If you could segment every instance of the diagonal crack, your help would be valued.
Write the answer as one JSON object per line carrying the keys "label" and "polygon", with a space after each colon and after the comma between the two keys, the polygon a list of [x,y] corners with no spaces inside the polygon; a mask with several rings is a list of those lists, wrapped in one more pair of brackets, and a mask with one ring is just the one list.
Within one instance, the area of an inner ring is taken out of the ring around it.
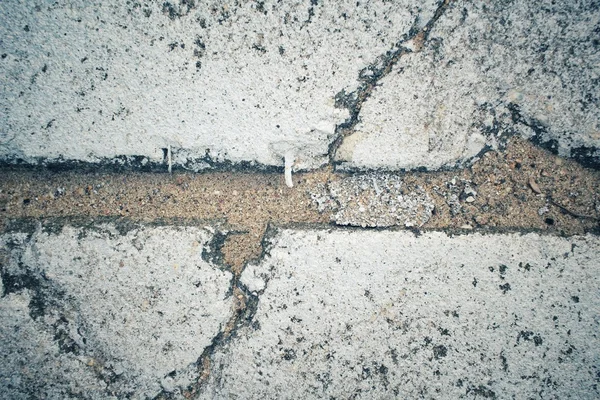
{"label": "diagonal crack", "polygon": [[[350,114],[349,118],[336,126],[335,135],[336,139],[330,143],[328,151],[329,159],[329,164],[335,166],[335,156],[345,137],[350,136],[353,132],[355,127],[359,121],[359,117],[363,104],[371,95],[380,80],[391,72],[394,65],[397,64],[403,55],[419,51],[427,40],[433,27],[440,17],[442,16],[453,0],[443,0],[438,7],[431,19],[427,22],[423,28],[419,29],[415,26],[389,50],[383,55],[379,56],[375,62],[359,72],[359,80],[360,84],[358,89],[348,94],[344,89],[335,95],[335,106],[339,108],[347,108]],[[414,51],[404,45],[411,41],[413,42]]]}
{"label": "diagonal crack", "polygon": [[[270,239],[276,234],[276,227],[268,225],[263,233],[260,244],[262,249],[260,256],[246,261],[241,269],[228,264],[223,253],[223,245],[231,235],[236,235],[240,232],[233,231],[224,233],[220,232],[215,235],[215,239],[209,243],[212,253],[210,257],[203,255],[210,262],[230,271],[233,275],[228,293],[232,296],[232,315],[227,323],[213,338],[210,345],[206,347],[196,362],[197,380],[182,391],[185,398],[194,398],[202,389],[207,382],[210,376],[211,363],[213,354],[219,349],[226,345],[229,341],[237,335],[238,330],[251,324],[258,307],[260,293],[253,293],[239,280],[246,266],[250,263],[260,263],[269,253],[271,245]],[[164,390],[156,396],[153,400],[169,400],[175,398],[175,394]]]}

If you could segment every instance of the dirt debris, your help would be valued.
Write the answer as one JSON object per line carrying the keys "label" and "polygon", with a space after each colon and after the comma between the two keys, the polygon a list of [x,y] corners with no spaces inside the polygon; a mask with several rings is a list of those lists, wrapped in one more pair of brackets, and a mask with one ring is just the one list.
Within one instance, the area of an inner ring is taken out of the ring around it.
{"label": "dirt debris", "polygon": [[[141,222],[160,220],[198,220],[220,222],[220,228],[230,232],[223,246],[224,262],[230,266],[235,274],[239,274],[246,262],[260,256],[262,250],[260,242],[268,224],[287,226],[298,224],[335,225],[335,211],[320,206],[311,197],[325,186],[339,187],[339,182],[351,176],[334,172],[329,167],[315,172],[294,174],[294,189],[285,185],[283,174],[261,173],[234,173],[218,172],[198,174],[179,172],[173,174],[52,172],[47,170],[11,168],[0,171],[0,225],[5,227],[9,221],[30,218],[39,219],[61,217],[119,217]],[[519,138],[512,138],[505,150],[488,152],[469,168],[451,171],[398,173],[395,179],[402,181],[402,191],[408,194],[419,191],[427,193],[433,204],[432,216],[420,229],[536,230],[565,235],[580,234],[599,229],[600,211],[600,171],[585,168],[573,161],[560,158]],[[398,227],[404,227],[404,221],[398,220]]]}

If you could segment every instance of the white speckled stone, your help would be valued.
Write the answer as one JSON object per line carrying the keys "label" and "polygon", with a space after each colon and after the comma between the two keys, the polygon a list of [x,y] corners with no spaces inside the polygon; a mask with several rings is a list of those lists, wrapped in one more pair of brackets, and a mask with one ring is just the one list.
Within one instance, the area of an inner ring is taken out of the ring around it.
{"label": "white speckled stone", "polygon": [[56,234],[37,230],[30,239],[18,233],[0,235],[1,248],[11,249],[3,254],[2,275],[4,295],[0,300],[0,392],[11,395],[3,398],[106,398],[111,394],[119,398],[152,398],[164,389],[176,393],[197,379],[196,361],[231,316],[231,301],[228,292],[232,275],[203,260],[201,256],[211,235],[199,228],[147,227],[120,233],[111,225],[86,228],[66,227]]}
{"label": "white speckled stone", "polygon": [[545,145],[562,156],[571,156],[585,163],[600,165],[600,101],[597,94],[600,90],[600,47],[597,33],[600,28],[600,11],[596,2],[588,1],[559,2],[548,0],[533,3],[527,0],[486,2],[454,1],[434,26],[428,40],[422,48],[413,42],[405,44],[415,52],[403,56],[390,74],[381,79],[376,89],[363,105],[355,132],[345,138],[336,155],[341,168],[384,169],[388,170],[426,168],[432,170],[460,165],[473,159],[486,146],[494,148],[504,141],[507,134],[517,133]]}
{"label": "white speckled stone", "polygon": [[242,277],[259,296],[258,308],[253,320],[213,356],[210,379],[202,398],[284,399],[361,398],[494,398],[592,399],[600,396],[598,385],[600,284],[600,238],[593,236],[562,238],[533,234],[510,234],[449,236],[445,233],[431,232],[415,236],[412,232],[344,231],[300,231],[284,230],[274,238],[270,254],[261,264],[245,271]]}

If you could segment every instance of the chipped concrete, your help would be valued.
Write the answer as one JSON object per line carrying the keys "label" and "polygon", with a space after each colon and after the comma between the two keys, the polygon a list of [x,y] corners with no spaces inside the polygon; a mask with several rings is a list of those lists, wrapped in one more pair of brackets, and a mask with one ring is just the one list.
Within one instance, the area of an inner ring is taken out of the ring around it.
{"label": "chipped concrete", "polygon": [[359,73],[415,28],[423,27],[436,9],[436,1],[415,2],[408,0],[390,2],[382,0],[366,2],[345,1],[323,2],[308,0],[293,3],[224,1],[212,4],[189,1],[130,3],[107,1],[96,3],[74,0],[70,2],[38,5],[16,1],[4,1],[0,6],[1,74],[4,78],[0,87],[0,159],[15,162],[22,160],[30,163],[75,160],[104,163],[113,161],[143,165],[163,162],[166,150],[171,145],[174,165],[199,170],[224,163],[246,162],[250,165],[283,166],[284,153],[277,149],[291,145],[296,153],[295,168],[315,168],[328,162],[328,147],[335,138],[335,126],[348,118],[348,110],[335,107],[334,96],[342,90],[353,91],[357,86]]}
{"label": "chipped concrete", "polygon": [[66,226],[54,233],[38,228],[32,235],[15,232],[1,235],[3,296],[0,300],[0,311],[3,323],[0,327],[0,355],[0,391],[12,398],[151,398],[164,391],[176,393],[197,379],[197,360],[231,316],[230,282],[233,274],[204,261],[202,255],[212,234],[204,229],[189,227],[143,227],[120,233],[114,225],[96,225],[87,228]]}
{"label": "chipped concrete", "polygon": [[596,94],[600,89],[600,56],[597,33],[600,28],[600,11],[595,3],[590,1],[562,2],[546,1],[533,3],[520,0],[508,2],[485,2],[453,1],[433,27],[426,41],[420,36],[404,44],[409,53],[402,55],[391,71],[377,82],[377,86],[361,107],[358,124],[337,150],[336,158],[341,168],[382,169],[388,170],[425,168],[431,170],[462,165],[477,157],[482,150],[501,147],[507,135],[519,134],[564,156],[573,157],[587,165],[600,165],[600,102]]}
{"label": "chipped concrete", "polygon": [[421,226],[429,220],[435,207],[432,199],[423,188],[418,186],[412,190],[406,188],[399,176],[388,174],[365,174],[351,176],[325,183],[318,184],[311,192],[311,197],[317,205],[320,212],[331,212],[331,220],[339,225],[346,225],[366,227],[388,227],[400,225],[406,227]]}
{"label": "chipped concrete", "polygon": [[600,358],[598,332],[600,239],[594,236],[563,238],[532,234],[450,236],[442,232],[431,232],[416,236],[409,232],[343,231],[320,230],[303,231],[283,230],[273,241],[268,257],[261,264],[249,266],[242,276],[242,283],[259,297],[258,309],[251,322],[237,332],[237,337],[214,353],[210,378],[201,398],[476,398],[597,398],[600,394],[597,377]]}

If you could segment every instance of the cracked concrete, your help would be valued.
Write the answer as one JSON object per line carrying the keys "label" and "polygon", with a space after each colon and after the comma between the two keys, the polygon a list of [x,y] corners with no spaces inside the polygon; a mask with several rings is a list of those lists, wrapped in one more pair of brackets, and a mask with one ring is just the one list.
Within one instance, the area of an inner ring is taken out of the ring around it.
{"label": "cracked concrete", "polygon": [[554,151],[591,166],[599,165],[598,75],[599,55],[595,33],[600,23],[600,14],[593,2],[583,0],[560,5],[547,1],[534,5],[525,1],[473,3],[468,1],[386,2],[323,2],[308,0],[292,4],[265,2],[202,4],[192,1],[120,4],[78,2],[42,6],[13,1],[0,6],[2,55],[0,71],[5,78],[0,89],[0,158],[2,162],[78,166],[82,163],[152,169],[165,168],[169,149],[174,167],[192,170],[245,167],[264,169],[283,166],[284,155],[293,153],[295,170],[316,169],[332,161],[345,169],[435,169],[459,166],[478,157],[482,151],[503,145],[506,135],[519,134]]}
{"label": "cracked concrete", "polygon": [[469,398],[473,397],[596,398],[600,393],[597,384],[598,363],[597,310],[600,305],[597,256],[600,249],[600,241],[594,236],[562,238],[532,234],[450,236],[438,231],[417,236],[409,232],[338,231],[326,230],[309,231],[283,230],[272,241],[272,247],[264,262],[248,267],[242,275],[242,283],[259,296],[258,308],[252,322],[238,331],[236,339],[215,352],[212,372],[200,398]]}
{"label": "cracked concrete", "polygon": [[392,170],[425,168],[429,170],[459,166],[476,159],[484,149],[501,147],[507,136],[519,134],[564,156],[574,157],[584,163],[599,166],[600,129],[598,92],[600,60],[596,30],[600,29],[600,13],[594,2],[579,1],[566,4],[546,1],[534,5],[527,1],[495,2],[453,1],[432,27],[427,40],[417,37],[405,45],[409,48],[387,74],[377,81],[377,87],[361,107],[359,122],[349,136],[344,139],[336,155],[340,168],[383,169]]}
{"label": "cracked concrete", "polygon": [[328,146],[334,139],[336,124],[343,122],[348,112],[335,106],[334,95],[343,90],[352,91],[358,86],[357,75],[412,29],[423,25],[435,10],[436,2],[431,0],[415,5],[412,1],[390,2],[318,2],[306,0],[295,3],[229,1],[206,5],[192,1],[136,3],[108,2],[94,3],[74,1],[65,4],[37,5],[13,1],[0,5],[2,57],[0,71],[5,78],[0,89],[0,104],[2,108],[0,157],[8,162],[59,163],[75,160],[96,163],[126,163],[140,167],[163,162],[163,150],[172,147],[174,165],[193,170],[245,162],[254,167],[283,165],[282,147],[292,146],[296,154],[296,169],[316,168],[328,162]]}
{"label": "cracked concrete", "polygon": [[79,228],[67,226],[55,232],[47,232],[41,226],[32,233],[13,232],[1,236],[3,293],[0,302],[4,323],[0,329],[2,365],[0,371],[2,391],[11,398],[125,398],[152,398],[163,390],[171,392],[187,386],[196,379],[196,360],[230,318],[231,300],[227,294],[232,277],[230,273],[202,260],[200,256],[211,236],[207,230],[193,227],[143,227],[126,232],[119,232],[114,225],[96,225]]}
{"label": "cracked concrete", "polygon": [[59,223],[13,230],[2,235],[0,312],[3,316],[0,385],[11,398],[231,398],[414,397],[447,395],[498,398],[527,394],[544,398],[593,398],[598,396],[597,376],[598,353],[597,322],[600,240],[592,235],[564,238],[536,233],[454,235],[433,231],[417,234],[407,231],[270,229],[263,239],[263,254],[235,276],[227,271],[213,228],[104,224],[94,223],[79,227]]}
{"label": "cracked concrete", "polygon": [[25,3],[12,0],[0,4],[0,336],[0,398],[96,399],[299,398],[598,398],[600,177],[598,86],[600,11],[595,1],[554,2],[437,0],[415,1],[232,1],[204,3],[194,1]]}

